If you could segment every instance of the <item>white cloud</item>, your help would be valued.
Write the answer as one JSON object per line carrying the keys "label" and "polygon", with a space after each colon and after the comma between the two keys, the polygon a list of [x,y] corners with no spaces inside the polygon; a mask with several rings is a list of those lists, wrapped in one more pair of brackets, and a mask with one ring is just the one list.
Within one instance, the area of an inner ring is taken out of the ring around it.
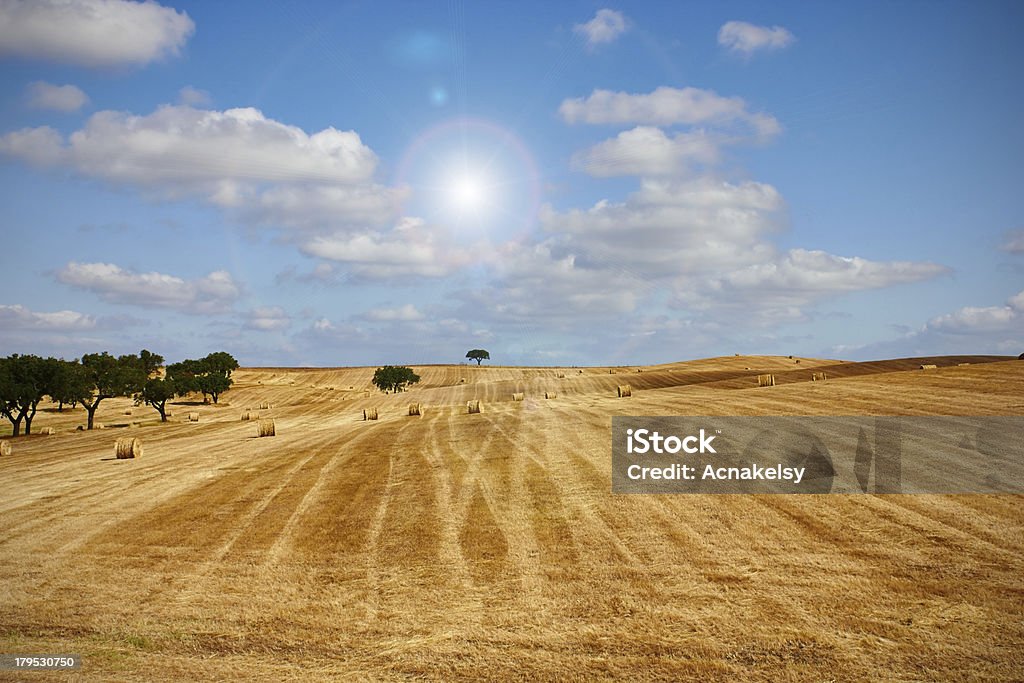
{"label": "white cloud", "polygon": [[187,14],[161,5],[151,0],[143,3],[123,0],[6,0],[0,4],[0,54],[59,62],[91,67],[138,65],[178,54],[196,27]]}
{"label": "white cloud", "polygon": [[291,318],[283,308],[275,306],[271,307],[258,307],[248,312],[245,328],[258,331],[280,331],[288,328],[291,324]]}
{"label": "white cloud", "polygon": [[7,330],[23,330],[43,332],[70,332],[95,329],[97,325],[96,319],[91,316],[71,310],[63,310],[52,312],[34,312],[21,305],[0,305],[0,328]]}
{"label": "white cloud", "polygon": [[372,309],[365,312],[363,316],[366,319],[372,321],[412,321],[423,320],[425,316],[412,304],[406,304],[402,306],[393,308],[384,307]]}
{"label": "white cloud", "polygon": [[63,283],[98,294],[103,299],[113,303],[173,309],[188,313],[205,314],[221,313],[229,309],[240,294],[240,287],[226,271],[215,271],[202,278],[190,280],[156,272],[140,273],[124,269],[114,264],[71,262],[57,273],[57,279]]}
{"label": "white cloud", "polygon": [[729,21],[722,26],[718,33],[718,44],[734,52],[748,56],[759,50],[776,50],[786,47],[796,40],[792,33],[782,26],[765,27],[739,21]]}
{"label": "white cloud", "polygon": [[626,175],[659,176],[684,174],[697,166],[706,166],[716,163],[719,159],[718,142],[710,135],[702,131],[678,134],[670,137],[657,127],[639,126],[600,143],[582,153],[575,154],[572,161],[573,166],[596,177],[606,177]]}
{"label": "white cloud", "polygon": [[769,114],[751,112],[741,97],[723,97],[712,91],[692,87],[676,88],[661,86],[650,93],[636,94],[597,89],[589,97],[566,99],[560,104],[559,113],[567,123],[647,125],[661,126],[676,125],[710,125],[721,126],[739,125],[749,128],[758,138],[767,139],[779,133],[781,128],[777,120]]}
{"label": "white cloud", "polygon": [[0,137],[0,151],[36,163],[61,163],[87,176],[118,183],[160,188],[169,193],[191,191],[201,192],[221,204],[231,204],[223,197],[232,190],[242,197],[252,184],[314,181],[343,183],[363,181],[373,173],[378,159],[354,131],[339,131],[331,127],[309,136],[299,128],[268,119],[255,108],[231,109],[222,112],[196,109],[186,106],[162,106],[147,117],[105,110],[92,115],[84,128],[70,135],[66,142],[51,128],[25,129]]}
{"label": "white cloud", "polygon": [[29,84],[27,91],[27,98],[29,106],[39,109],[46,109],[64,112],[70,112],[77,111],[88,102],[88,97],[81,89],[73,85],[67,85],[59,86],[42,81],[37,81]]}
{"label": "white cloud", "polygon": [[613,42],[628,29],[628,23],[623,13],[609,9],[600,9],[590,21],[574,26],[574,32],[584,37],[589,47],[593,47]]}
{"label": "white cloud", "polygon": [[386,232],[375,231],[359,234],[342,234],[317,236],[302,243],[299,247],[307,254],[329,260],[349,264],[353,274],[369,279],[383,279],[407,276],[442,277],[448,275],[471,261],[472,257],[469,252],[445,240],[439,231],[428,229],[420,218],[404,218],[396,227]]}
{"label": "white cloud", "polygon": [[936,317],[930,320],[927,325],[927,330],[953,334],[972,334],[1015,331],[1024,333],[1024,290],[1012,297],[1002,306],[978,307],[964,307],[952,313]]}
{"label": "white cloud", "polygon": [[1013,254],[1024,254],[1024,229],[1009,231],[1006,235],[1004,243],[999,247],[1002,251]]}
{"label": "white cloud", "polygon": [[211,99],[209,92],[194,87],[189,85],[184,87],[179,90],[179,102],[184,105],[195,107],[200,107],[209,106]]}

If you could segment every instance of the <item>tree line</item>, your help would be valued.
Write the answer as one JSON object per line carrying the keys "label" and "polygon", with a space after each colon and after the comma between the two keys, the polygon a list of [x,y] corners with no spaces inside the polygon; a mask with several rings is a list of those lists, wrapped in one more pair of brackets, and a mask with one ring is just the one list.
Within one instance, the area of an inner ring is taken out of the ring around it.
{"label": "tree line", "polygon": [[40,402],[47,397],[58,404],[59,411],[66,405],[80,404],[87,412],[87,429],[93,429],[96,410],[104,399],[119,397],[132,397],[136,405],[148,405],[157,410],[163,422],[167,420],[166,403],[173,398],[201,392],[205,400],[217,403],[221,394],[229,389],[233,382],[231,375],[239,366],[236,360],[226,352],[212,353],[201,359],[188,359],[164,367],[164,357],[144,349],[140,353],[114,356],[106,352],[89,354],[71,361],[56,358],[14,354],[0,359],[0,414],[11,422],[14,436],[20,435],[24,423],[24,434],[31,434],[31,426]]}

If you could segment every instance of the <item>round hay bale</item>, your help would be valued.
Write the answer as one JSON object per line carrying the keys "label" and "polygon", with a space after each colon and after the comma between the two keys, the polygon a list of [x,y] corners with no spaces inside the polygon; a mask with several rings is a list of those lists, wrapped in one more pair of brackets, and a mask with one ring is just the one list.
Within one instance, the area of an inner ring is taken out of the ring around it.
{"label": "round hay bale", "polygon": [[85,429],[86,428],[82,425],[79,425],[76,427],[76,431],[84,431]]}
{"label": "round hay bale", "polygon": [[124,411],[124,415],[132,415],[133,413],[134,412],[130,409],[128,409]]}
{"label": "round hay bale", "polygon": [[10,442],[6,441],[0,441],[0,456],[6,456],[11,455],[12,451],[12,446]]}
{"label": "round hay bale", "polygon": [[642,373],[643,371],[643,369],[641,368],[637,368],[636,371],[638,373]]}
{"label": "round hay bale", "polygon": [[55,428],[51,427],[46,427],[39,430],[39,435],[54,435],[56,432]]}
{"label": "round hay bale", "polygon": [[961,362],[963,363],[958,363],[957,366],[960,367],[970,366],[972,364],[968,362]]}
{"label": "round hay bale", "polygon": [[617,396],[621,398],[622,397],[631,397],[631,385],[619,385],[617,388]]}
{"label": "round hay bale", "polygon": [[274,419],[261,419],[258,424],[258,437],[271,437],[276,436],[276,429]]}
{"label": "round hay bale", "polygon": [[766,387],[775,386],[775,379],[773,374],[762,374],[757,377],[759,387]]}
{"label": "round hay bale", "polygon": [[481,405],[479,400],[472,400],[467,402],[467,410],[469,414],[477,414],[481,413]]}
{"label": "round hay bale", "polygon": [[937,369],[938,366],[935,364],[923,364],[919,366],[919,369],[924,370]]}
{"label": "round hay bale", "polygon": [[557,374],[557,378],[562,379],[564,379],[566,376],[564,372],[560,372],[558,373]]}
{"label": "round hay bale", "polygon": [[247,410],[241,414],[241,421],[252,421],[260,419],[260,414],[258,412]]}
{"label": "round hay bale", "polygon": [[115,455],[117,459],[132,459],[142,456],[142,447],[141,440],[136,437],[123,437],[117,439],[115,443]]}
{"label": "round hay bale", "polygon": [[270,410],[272,407],[270,403],[268,402],[262,402],[258,406],[260,410]]}
{"label": "round hay bale", "polygon": [[825,372],[813,372],[811,377],[812,381],[824,381],[828,378]]}
{"label": "round hay bale", "polygon": [[1023,353],[1018,356],[1018,360],[1024,360],[1024,353]]}
{"label": "round hay bale", "polygon": [[515,401],[523,401],[526,395],[522,392],[512,393],[512,400]]}
{"label": "round hay bale", "polygon": [[199,413],[197,412],[189,412],[187,418],[189,422],[198,422],[199,420]]}
{"label": "round hay bale", "polygon": [[94,423],[93,428],[94,429],[101,430],[106,428],[105,424],[101,423]]}
{"label": "round hay bale", "polygon": [[413,403],[409,405],[409,416],[422,416],[423,412],[422,407],[420,403]]}
{"label": "round hay bale", "polygon": [[552,399],[557,398],[557,393],[555,392],[545,392],[545,399]]}
{"label": "round hay bale", "polygon": [[608,372],[608,374],[614,374],[615,372],[613,369],[609,369]]}
{"label": "round hay bale", "polygon": [[466,383],[466,379],[464,378],[460,378],[459,383],[462,384]]}
{"label": "round hay bale", "polygon": [[378,420],[378,409],[376,408],[363,409],[363,417],[364,421],[373,420]]}

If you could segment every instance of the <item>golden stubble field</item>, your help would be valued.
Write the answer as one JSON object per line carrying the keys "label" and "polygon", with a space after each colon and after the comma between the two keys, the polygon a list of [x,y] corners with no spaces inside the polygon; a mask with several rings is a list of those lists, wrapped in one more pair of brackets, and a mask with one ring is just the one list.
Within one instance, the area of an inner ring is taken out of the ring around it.
{"label": "golden stubble field", "polygon": [[[56,427],[56,435],[14,439],[14,453],[0,460],[0,652],[82,654],[85,665],[78,673],[0,673],[4,680],[628,679],[633,680],[1024,680],[1024,496],[615,496],[610,493],[610,418],[614,415],[854,415],[1019,415],[1024,413],[1024,362],[993,357],[953,357],[856,364],[745,355],[642,368],[416,367],[423,381],[405,395],[366,394],[373,369],[242,369],[220,405],[174,405],[170,423],[158,424],[156,412],[123,399],[104,401],[97,418],[107,429],[76,433],[85,411],[40,410],[34,428]],[[242,411],[268,401],[278,436],[256,439],[256,423],[240,421]],[[144,456],[134,460],[113,460],[113,440],[129,434],[142,438]],[[775,372],[778,387],[756,388],[757,372]],[[632,384],[632,398],[615,398],[615,386]],[[481,399],[482,414],[465,414],[469,399]],[[424,405],[423,417],[407,416],[410,401]],[[379,408],[378,422],[361,420],[366,407]],[[809,382],[813,370],[828,372],[827,382]],[[193,410],[199,422],[182,421]]]}

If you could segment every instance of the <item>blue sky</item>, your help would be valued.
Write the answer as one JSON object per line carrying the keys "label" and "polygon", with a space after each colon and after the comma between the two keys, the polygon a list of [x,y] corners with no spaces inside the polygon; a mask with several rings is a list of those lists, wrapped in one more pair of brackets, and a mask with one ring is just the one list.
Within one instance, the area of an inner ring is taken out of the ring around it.
{"label": "blue sky", "polygon": [[735,353],[795,354],[856,359],[940,353],[1019,353],[1024,350],[1024,141],[1022,6],[1017,2],[699,3],[212,3],[77,0],[0,3],[0,160],[3,293],[0,297],[0,354],[27,352],[75,357],[87,352],[154,350],[173,360],[224,349],[249,366],[458,362],[470,348],[487,348],[496,364],[652,363]]}

